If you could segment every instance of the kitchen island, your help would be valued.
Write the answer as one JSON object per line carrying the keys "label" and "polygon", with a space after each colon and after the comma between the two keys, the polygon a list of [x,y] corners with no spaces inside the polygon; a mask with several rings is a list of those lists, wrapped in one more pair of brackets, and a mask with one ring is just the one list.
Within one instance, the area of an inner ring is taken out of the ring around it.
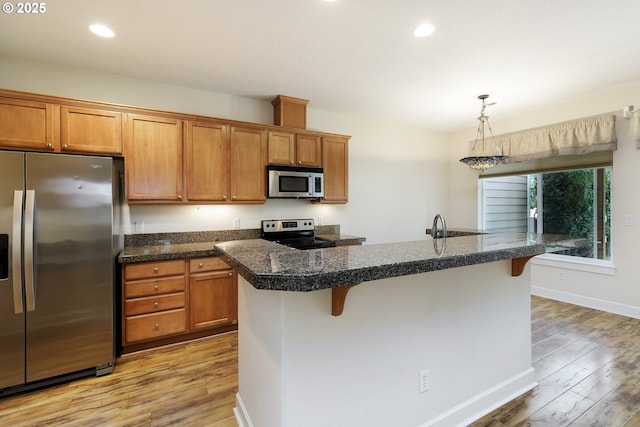
{"label": "kitchen island", "polygon": [[[239,389],[235,416],[241,426],[374,426],[463,425],[535,386],[530,350],[530,295],[526,260],[553,247],[578,244],[573,240],[554,236],[517,234],[487,234],[403,243],[340,247],[301,251],[257,239],[219,243],[215,246],[239,273]],[[340,316],[335,315],[334,308],[336,289],[351,289]]]}

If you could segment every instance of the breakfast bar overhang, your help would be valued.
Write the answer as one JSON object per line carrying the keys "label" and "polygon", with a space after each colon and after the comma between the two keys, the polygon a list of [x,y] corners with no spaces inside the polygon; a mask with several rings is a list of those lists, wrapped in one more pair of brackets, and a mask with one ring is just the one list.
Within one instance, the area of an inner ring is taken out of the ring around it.
{"label": "breakfast bar overhang", "polygon": [[[215,246],[239,273],[239,389],[235,414],[240,426],[269,427],[324,426],[442,426],[465,425],[536,385],[530,352],[530,302],[529,275],[524,263],[530,258],[558,247],[574,246],[580,242],[566,237],[517,233],[497,233],[410,242],[329,248],[301,251],[258,239],[220,243]],[[331,313],[337,289],[350,289],[340,316]]]}

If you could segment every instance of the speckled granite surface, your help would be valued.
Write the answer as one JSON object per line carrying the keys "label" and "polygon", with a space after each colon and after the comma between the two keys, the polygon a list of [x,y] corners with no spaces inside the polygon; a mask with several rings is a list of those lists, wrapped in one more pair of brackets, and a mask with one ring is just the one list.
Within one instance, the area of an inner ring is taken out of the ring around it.
{"label": "speckled granite surface", "polygon": [[542,254],[552,248],[580,245],[580,241],[561,236],[545,235],[531,235],[524,233],[495,233],[433,240],[429,238],[420,241],[356,246],[342,246],[302,251],[259,239],[224,242],[215,245],[224,255],[227,262],[231,265],[250,283],[258,289],[297,291],[310,291],[394,277]]}
{"label": "speckled granite surface", "polygon": [[[134,234],[125,236],[124,250],[120,254],[117,260],[121,263],[148,262],[175,259],[221,255],[214,245],[219,242],[255,239],[260,239],[260,229],[241,229],[233,230],[190,232],[160,233]],[[316,226],[317,237],[326,240],[334,240],[339,245],[361,244],[366,238],[341,234],[339,225]]]}

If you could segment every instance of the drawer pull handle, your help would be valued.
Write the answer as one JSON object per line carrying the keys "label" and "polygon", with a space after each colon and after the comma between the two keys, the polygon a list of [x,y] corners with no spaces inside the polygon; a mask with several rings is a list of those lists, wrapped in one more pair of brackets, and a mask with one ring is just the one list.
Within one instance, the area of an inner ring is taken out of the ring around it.
{"label": "drawer pull handle", "polygon": [[205,265],[202,263],[203,262],[199,263],[199,267],[201,268]]}
{"label": "drawer pull handle", "polygon": [[158,308],[159,307],[159,303],[158,302],[154,302],[153,306],[155,307],[153,308]]}
{"label": "drawer pull handle", "polygon": [[159,270],[159,268],[158,267],[154,267],[153,271],[157,273]]}
{"label": "drawer pull handle", "polygon": [[229,271],[228,276],[232,276],[233,274],[234,273],[230,272]]}
{"label": "drawer pull handle", "polygon": [[156,291],[159,290],[159,286],[157,283],[154,287],[154,291],[155,289]]}
{"label": "drawer pull handle", "polygon": [[157,330],[158,330],[160,326],[157,322],[154,326],[154,329]]}

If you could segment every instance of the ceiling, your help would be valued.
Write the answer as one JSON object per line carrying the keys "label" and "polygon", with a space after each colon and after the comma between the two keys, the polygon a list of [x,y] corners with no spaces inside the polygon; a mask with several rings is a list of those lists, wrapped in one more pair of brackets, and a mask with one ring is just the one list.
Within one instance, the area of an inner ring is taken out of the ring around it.
{"label": "ceiling", "polygon": [[[640,82],[640,58],[637,33],[640,14],[640,0],[338,0],[331,3],[320,0],[106,0],[58,0],[47,2],[45,14],[0,13],[0,54],[68,65],[268,101],[281,94],[310,100],[310,108],[380,119],[446,132],[474,126],[480,107],[479,94],[490,93],[489,102],[498,102],[487,110],[492,117],[507,117]],[[110,26],[117,36],[105,40],[88,32],[88,25],[98,22]],[[427,38],[414,38],[413,29],[422,22],[431,22],[437,30]]]}

